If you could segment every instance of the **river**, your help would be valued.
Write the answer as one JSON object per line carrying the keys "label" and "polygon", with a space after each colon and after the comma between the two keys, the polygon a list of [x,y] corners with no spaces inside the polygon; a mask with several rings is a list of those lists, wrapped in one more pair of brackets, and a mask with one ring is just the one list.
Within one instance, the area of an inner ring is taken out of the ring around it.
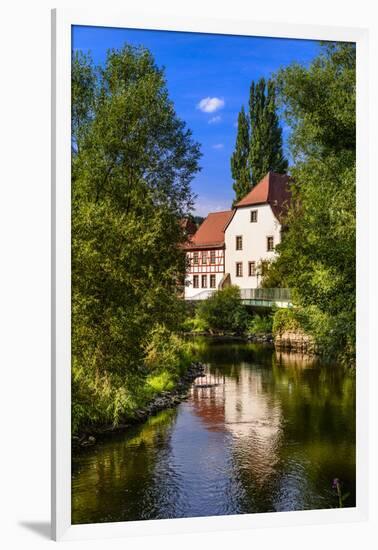
{"label": "river", "polygon": [[345,373],[340,367],[303,356],[276,353],[272,348],[261,345],[197,338],[197,359],[206,364],[206,377],[196,380],[188,399],[173,409],[163,411],[123,434],[118,434],[74,456],[72,467],[72,524],[189,517],[328,508],[337,507],[339,502],[331,483],[335,477],[341,480],[345,506],[355,506],[355,377]]}

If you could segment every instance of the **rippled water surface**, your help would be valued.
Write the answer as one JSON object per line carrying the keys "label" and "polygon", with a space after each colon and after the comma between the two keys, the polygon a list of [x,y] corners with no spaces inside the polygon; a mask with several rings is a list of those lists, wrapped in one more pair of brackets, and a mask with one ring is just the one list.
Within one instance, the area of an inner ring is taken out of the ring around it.
{"label": "rippled water surface", "polygon": [[295,355],[282,354],[255,344],[240,344],[198,339],[198,359],[206,363],[206,378],[197,379],[189,399],[173,409],[163,411],[141,425],[88,449],[73,458],[72,503],[72,523],[83,523],[188,517],[337,507],[338,502],[331,483],[335,476],[341,480],[343,494],[349,493],[344,506],[355,506],[355,380],[335,365],[327,365]]}

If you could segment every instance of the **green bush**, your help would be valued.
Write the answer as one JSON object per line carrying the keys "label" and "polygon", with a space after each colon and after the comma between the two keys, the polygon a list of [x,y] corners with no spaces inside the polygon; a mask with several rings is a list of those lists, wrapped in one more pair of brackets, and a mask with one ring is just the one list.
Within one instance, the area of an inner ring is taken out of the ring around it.
{"label": "green bush", "polygon": [[132,418],[136,410],[144,407],[155,396],[161,392],[173,389],[177,383],[180,376],[187,368],[191,362],[190,345],[161,325],[157,325],[152,331],[146,344],[142,345],[144,349],[144,356],[143,369],[138,376],[134,376],[132,385],[130,379],[116,372],[110,373],[106,371],[102,373],[97,369],[94,375],[90,369],[83,369],[74,357],[72,368],[72,430],[73,434],[91,425],[111,424],[116,425],[123,419]]}
{"label": "green bush", "polygon": [[166,372],[170,372],[173,374],[178,375],[181,369],[188,366],[190,362],[188,348],[188,344],[181,338],[163,326],[157,325],[151,333],[148,343],[145,348],[145,365],[149,372],[157,373]]}
{"label": "green bush", "polygon": [[273,319],[271,315],[261,316],[257,314],[253,317],[249,323],[248,329],[248,333],[252,335],[259,335],[272,334]]}
{"label": "green bush", "polygon": [[199,304],[196,315],[211,333],[223,333],[227,332],[240,334],[246,331],[249,320],[249,316],[245,308],[240,301],[240,289],[234,285],[214,292],[207,300],[205,300]]}
{"label": "green bush", "polygon": [[196,333],[200,333],[207,332],[209,328],[207,324],[204,319],[200,318],[197,314],[193,317],[186,318],[182,325],[182,330],[185,332]]}
{"label": "green bush", "polygon": [[273,317],[272,330],[274,336],[281,334],[285,331],[294,331],[300,329],[301,325],[300,326],[299,315],[298,310],[293,308],[283,308],[277,310]]}
{"label": "green bush", "polygon": [[119,422],[120,416],[125,417],[132,416],[133,412],[138,407],[137,398],[137,389],[139,382],[135,381],[134,392],[130,389],[125,378],[115,373],[111,373],[106,372],[100,373],[98,369],[94,374],[91,370],[81,368],[74,357],[72,368],[72,433],[75,434],[81,429],[94,425],[112,424],[115,425]]}
{"label": "green bush", "polygon": [[321,310],[316,306],[310,306],[306,307],[302,307],[283,309],[277,310],[273,318],[273,335],[276,336],[286,331],[301,331],[313,337],[315,343],[317,347],[318,353],[328,358],[337,359],[343,364],[347,366],[353,366],[355,361],[354,348],[355,335],[354,328],[354,315],[340,314],[335,316],[331,316]]}
{"label": "green bush", "polygon": [[161,391],[166,391],[174,389],[174,381],[171,374],[166,371],[164,371],[158,374],[154,375],[147,378],[147,388],[151,390],[153,394],[157,394],[163,392]]}

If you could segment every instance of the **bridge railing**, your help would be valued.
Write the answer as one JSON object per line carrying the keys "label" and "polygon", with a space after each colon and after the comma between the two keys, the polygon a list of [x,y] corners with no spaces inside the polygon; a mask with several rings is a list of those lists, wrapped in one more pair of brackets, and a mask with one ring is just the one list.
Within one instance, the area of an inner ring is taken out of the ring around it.
{"label": "bridge railing", "polygon": [[[257,288],[255,289],[240,289],[240,296],[241,300],[251,302],[259,302],[262,306],[261,302],[287,303],[291,303],[291,296],[290,289],[284,288]],[[215,291],[215,289],[208,289],[199,292],[198,294],[186,299],[190,301],[195,301],[204,300],[210,297]]]}
{"label": "bridge railing", "polygon": [[200,300],[204,300],[208,298],[213,294],[214,294],[215,290],[204,290],[193,296],[187,299],[190,300],[195,301]]}
{"label": "bridge railing", "polygon": [[291,294],[290,289],[286,288],[257,288],[255,289],[240,289],[240,295],[242,300],[251,300],[273,302],[291,302]]}

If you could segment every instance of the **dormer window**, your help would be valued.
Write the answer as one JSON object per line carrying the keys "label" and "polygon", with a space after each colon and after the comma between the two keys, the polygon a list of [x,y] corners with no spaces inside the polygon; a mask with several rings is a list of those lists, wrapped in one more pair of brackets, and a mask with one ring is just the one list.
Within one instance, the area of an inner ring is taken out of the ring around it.
{"label": "dormer window", "polygon": [[250,215],[250,221],[251,223],[255,223],[257,222],[258,212],[257,210],[251,210]]}

